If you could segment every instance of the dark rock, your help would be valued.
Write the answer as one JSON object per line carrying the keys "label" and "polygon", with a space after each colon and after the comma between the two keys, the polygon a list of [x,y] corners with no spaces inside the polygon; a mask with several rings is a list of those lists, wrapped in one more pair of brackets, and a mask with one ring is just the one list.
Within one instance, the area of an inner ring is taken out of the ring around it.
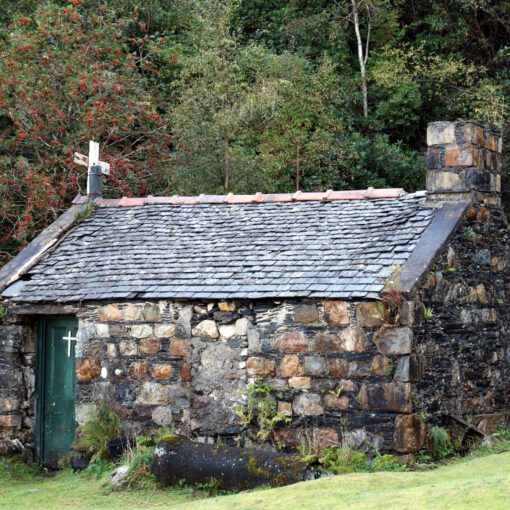
{"label": "dark rock", "polygon": [[273,486],[282,486],[304,480],[308,467],[307,463],[299,456],[284,454],[268,450],[256,450],[218,445],[212,445],[193,442],[181,436],[158,444],[155,450],[152,466],[152,472],[163,485],[172,485],[184,480],[189,484],[203,483],[214,479],[222,490],[242,490],[259,486],[263,484],[269,484]]}

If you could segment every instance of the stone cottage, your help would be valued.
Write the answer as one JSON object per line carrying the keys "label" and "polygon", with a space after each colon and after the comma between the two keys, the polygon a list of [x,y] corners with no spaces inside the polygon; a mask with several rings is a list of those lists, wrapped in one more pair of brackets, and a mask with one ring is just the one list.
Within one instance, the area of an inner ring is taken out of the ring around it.
{"label": "stone cottage", "polygon": [[311,193],[105,199],[77,196],[73,206],[0,271],[0,288],[9,316],[0,329],[0,453],[21,450],[52,466],[73,440],[76,423],[82,423],[99,400],[111,404],[121,415],[128,434],[170,425],[193,438],[243,439],[243,430],[232,410],[240,401],[239,388],[260,377],[272,385],[279,410],[292,420],[274,432],[276,441],[293,448],[306,438],[325,444],[347,441],[356,447],[408,453],[418,450],[424,442],[427,423],[436,423],[449,415],[490,429],[507,416],[510,391],[510,311],[510,248],[507,222],[500,201],[501,134],[491,125],[472,121],[431,123],[428,128],[427,191],[407,194],[399,188]]}

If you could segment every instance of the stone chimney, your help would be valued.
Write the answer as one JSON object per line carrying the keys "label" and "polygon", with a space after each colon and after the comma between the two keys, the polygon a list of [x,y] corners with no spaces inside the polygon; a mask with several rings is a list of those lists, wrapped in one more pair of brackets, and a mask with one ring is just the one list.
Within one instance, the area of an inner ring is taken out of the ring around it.
{"label": "stone chimney", "polygon": [[456,200],[469,198],[479,203],[496,206],[500,206],[502,146],[502,133],[492,124],[475,121],[460,121],[456,122],[437,122],[429,123],[427,131],[427,142],[428,146],[426,186],[429,200]]}

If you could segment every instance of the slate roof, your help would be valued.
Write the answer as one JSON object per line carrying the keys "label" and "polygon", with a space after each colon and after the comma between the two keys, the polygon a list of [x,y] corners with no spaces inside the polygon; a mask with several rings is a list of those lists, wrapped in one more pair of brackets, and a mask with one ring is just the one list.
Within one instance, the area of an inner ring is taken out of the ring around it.
{"label": "slate roof", "polygon": [[7,293],[13,301],[33,303],[139,298],[242,299],[293,297],[376,298],[396,266],[406,261],[433,217],[436,209],[423,207],[425,192],[412,194],[393,193],[394,198],[345,200],[303,199],[292,201],[247,200],[237,203],[207,201],[160,203],[154,200],[125,203],[103,201],[90,217],[69,232],[57,247],[23,277],[26,281]]}

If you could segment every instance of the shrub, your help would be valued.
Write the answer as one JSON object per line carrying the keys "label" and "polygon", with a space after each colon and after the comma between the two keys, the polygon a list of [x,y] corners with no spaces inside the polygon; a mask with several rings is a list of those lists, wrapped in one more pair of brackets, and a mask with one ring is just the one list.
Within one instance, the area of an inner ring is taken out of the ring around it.
{"label": "shrub", "polygon": [[323,456],[319,458],[319,462],[324,469],[328,472],[335,475],[356,472],[366,472],[371,470],[369,463],[367,461],[367,457],[363,452],[357,451],[345,446],[334,446],[325,449]]}
{"label": "shrub", "polygon": [[100,403],[91,419],[86,422],[83,426],[78,428],[77,437],[72,447],[78,451],[90,454],[92,456],[91,461],[93,462],[99,459],[108,459],[107,441],[121,437],[122,431],[120,418],[114,411],[110,410],[106,404]]}
{"label": "shrub", "polygon": [[382,471],[387,471],[402,472],[407,471],[407,466],[403,464],[398,463],[393,456],[388,454],[382,455],[376,455],[373,460],[373,467],[375,472]]}
{"label": "shrub", "polygon": [[267,440],[277,425],[281,423],[289,423],[291,419],[276,410],[276,403],[271,394],[271,386],[265,383],[261,380],[258,380],[253,383],[248,385],[242,390],[239,393],[247,398],[246,406],[238,406],[234,407],[233,411],[239,418],[241,425],[247,427],[255,423],[258,428],[257,437],[262,443]]}
{"label": "shrub", "polygon": [[444,427],[434,426],[429,431],[427,436],[428,438],[428,446],[431,454],[433,458],[437,460],[442,459],[454,453],[455,449],[448,432]]}

